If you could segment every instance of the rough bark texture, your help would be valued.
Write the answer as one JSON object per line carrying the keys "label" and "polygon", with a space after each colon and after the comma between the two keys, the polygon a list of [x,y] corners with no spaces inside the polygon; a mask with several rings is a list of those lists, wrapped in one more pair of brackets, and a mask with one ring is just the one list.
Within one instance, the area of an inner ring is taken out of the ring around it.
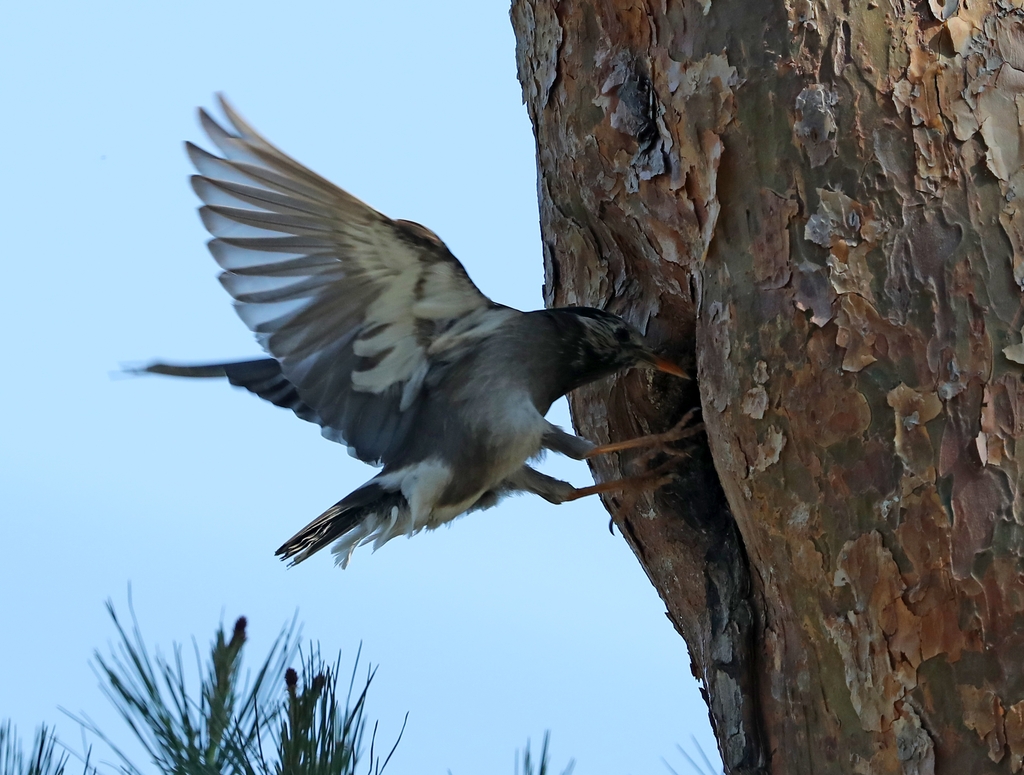
{"label": "rough bark texture", "polygon": [[[549,304],[592,304],[622,314],[699,375],[696,384],[638,372],[579,391],[570,402],[580,432],[602,442],[665,429],[698,404],[708,430],[673,484],[649,496],[610,498],[605,501],[690,647],[694,672],[703,681],[727,771],[788,773],[1018,773],[1024,763],[1024,240],[1024,14],[1021,0],[561,0],[515,0],[512,9],[520,77],[538,144],[539,193]],[[602,480],[629,470],[630,455],[595,466]]]}

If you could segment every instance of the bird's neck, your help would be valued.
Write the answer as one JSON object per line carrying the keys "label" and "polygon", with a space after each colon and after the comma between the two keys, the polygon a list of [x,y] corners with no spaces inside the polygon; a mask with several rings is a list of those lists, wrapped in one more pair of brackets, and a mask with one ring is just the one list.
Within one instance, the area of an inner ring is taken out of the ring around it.
{"label": "bird's neck", "polygon": [[530,380],[534,402],[540,412],[545,413],[554,401],[578,387],[615,372],[621,365],[600,356],[589,345],[584,326],[575,315],[555,309],[529,313],[525,322],[531,331],[523,333],[521,341],[528,350],[522,359],[523,367],[531,369]]}

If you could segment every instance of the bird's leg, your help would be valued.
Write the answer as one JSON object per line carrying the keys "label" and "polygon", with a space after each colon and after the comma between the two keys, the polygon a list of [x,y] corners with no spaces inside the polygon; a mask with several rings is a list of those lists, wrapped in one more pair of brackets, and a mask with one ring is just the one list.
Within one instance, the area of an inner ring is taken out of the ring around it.
{"label": "bird's leg", "polygon": [[[573,501],[586,496],[606,492],[632,490],[640,492],[654,490],[668,483],[673,478],[668,463],[663,465],[645,474],[619,479],[582,488],[576,488],[569,483],[544,474],[526,465],[503,481],[496,490],[506,494],[519,491],[531,492],[540,496],[551,503],[556,504]],[[478,508],[489,507],[484,505]]]}
{"label": "bird's leg", "polygon": [[618,442],[614,442],[593,447],[584,454],[584,460],[600,455],[642,447],[661,447],[668,444],[696,434],[703,429],[703,424],[699,423],[690,425],[696,410],[694,409],[686,413],[682,419],[669,431],[658,434],[651,434]]}
{"label": "bird's leg", "polygon": [[553,504],[558,504],[572,499],[572,494],[577,490],[569,483],[555,478],[542,473],[527,465],[523,465],[521,469],[510,476],[502,482],[501,489],[508,492],[526,491],[536,494]]}
{"label": "bird's leg", "polygon": [[665,467],[663,466],[646,474],[612,480],[581,488],[576,488],[564,498],[565,502],[576,500],[591,495],[612,492],[634,491],[641,492],[657,490],[674,479],[673,473],[664,471]]}
{"label": "bird's leg", "polygon": [[548,449],[576,460],[584,460],[592,450],[596,448],[595,444],[586,439],[564,431],[559,427],[549,423],[548,428],[542,438],[542,447]]}

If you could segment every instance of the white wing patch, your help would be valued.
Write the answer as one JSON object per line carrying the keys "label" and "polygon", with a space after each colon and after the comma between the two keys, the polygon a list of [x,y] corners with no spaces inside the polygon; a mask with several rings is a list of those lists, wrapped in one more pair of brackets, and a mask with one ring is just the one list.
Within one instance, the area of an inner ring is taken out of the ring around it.
{"label": "white wing patch", "polygon": [[388,279],[386,288],[366,309],[363,326],[367,332],[358,337],[353,344],[353,352],[358,356],[369,359],[379,359],[371,369],[353,371],[351,376],[353,389],[380,394],[393,384],[404,382],[410,378],[423,358],[423,353],[415,338],[415,319],[410,313],[409,302],[418,278],[409,273]]}
{"label": "white wing patch", "polygon": [[460,282],[454,265],[437,263],[429,266],[420,278],[420,297],[413,305],[412,312],[415,317],[423,319],[442,319],[459,318],[478,308],[479,304],[473,293]]}
{"label": "white wing patch", "polygon": [[213,237],[209,249],[224,271],[220,280],[235,300],[237,313],[273,357],[304,403],[317,413],[326,437],[346,442],[366,462],[387,462],[399,453],[412,425],[398,416],[413,412],[431,367],[476,345],[517,311],[495,305],[471,282],[461,265],[434,234],[418,224],[391,220],[285,155],[254,131],[225,101],[220,101],[233,134],[201,111],[201,123],[223,158],[190,145],[187,150],[199,174],[193,177],[193,188],[206,205],[199,212]]}

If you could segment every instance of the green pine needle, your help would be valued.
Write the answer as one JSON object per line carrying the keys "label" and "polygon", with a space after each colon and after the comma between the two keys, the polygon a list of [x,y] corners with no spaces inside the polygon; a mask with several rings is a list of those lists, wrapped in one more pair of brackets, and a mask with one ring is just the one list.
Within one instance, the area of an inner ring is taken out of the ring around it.
{"label": "green pine needle", "polygon": [[[130,628],[123,625],[110,602],[106,607],[120,638],[108,656],[96,651],[94,669],[101,682],[101,688],[148,755],[155,771],[161,775],[356,775],[361,760],[368,775],[382,775],[404,733],[409,714],[383,762],[376,752],[377,723],[370,734],[368,761],[363,760],[366,697],[376,671],[371,667],[357,689],[360,653],[356,657],[343,701],[338,689],[342,658],[329,665],[312,643],[304,654],[298,647],[296,620],[282,631],[254,676],[242,673],[247,621],[239,617],[228,637],[222,626],[216,633],[207,660],[193,641],[199,687],[194,691],[179,646],[175,644],[170,661],[147,647],[129,598]],[[52,731],[42,727],[37,733],[30,758],[25,758],[10,721],[0,723],[0,775],[65,775],[69,754],[58,746]],[[549,734],[545,733],[538,762],[533,761],[529,739],[523,752],[522,769],[516,752],[516,775],[549,775]],[[106,733],[87,718],[76,720],[106,743],[119,759],[122,775],[148,775],[119,748]],[[99,775],[86,758],[82,775]],[[571,759],[561,775],[571,775],[575,762]],[[288,666],[297,656],[300,669]]]}
{"label": "green pine needle", "polygon": [[[110,655],[95,654],[95,667],[103,690],[144,748],[156,770],[163,775],[355,775],[363,749],[365,700],[374,673],[371,669],[353,701],[359,657],[358,653],[343,705],[337,684],[341,669],[340,658],[329,666],[312,644],[305,656],[297,646],[295,621],[281,633],[254,677],[243,677],[241,666],[246,637],[246,619],[238,618],[229,638],[221,627],[216,633],[208,659],[204,661],[195,645],[200,688],[192,692],[179,645],[174,647],[171,661],[148,650],[131,605],[131,629],[124,627],[110,603],[106,606],[120,637]],[[101,730],[85,719],[82,724],[112,748],[125,775],[147,775]],[[382,763],[374,752],[375,729],[368,762],[370,775],[382,772],[391,754]],[[297,656],[300,661],[299,672],[287,665]]]}
{"label": "green pine needle", "polygon": [[[68,768],[69,754],[64,750],[57,750],[57,741],[52,729],[42,726],[37,730],[33,743],[30,756],[26,759],[23,754],[20,740],[10,720],[0,723],[0,775],[64,775]],[[95,769],[91,767],[87,758],[83,764],[83,775],[96,775]]]}
{"label": "green pine needle", "polygon": [[[516,775],[537,775],[548,775],[549,759],[548,749],[549,745],[550,731],[546,731],[544,735],[540,757],[536,771],[534,769],[534,764],[531,757],[530,742],[528,739],[523,755],[522,769],[520,772],[518,750],[516,753]],[[571,759],[561,775],[571,775],[575,766],[575,760]]]}

